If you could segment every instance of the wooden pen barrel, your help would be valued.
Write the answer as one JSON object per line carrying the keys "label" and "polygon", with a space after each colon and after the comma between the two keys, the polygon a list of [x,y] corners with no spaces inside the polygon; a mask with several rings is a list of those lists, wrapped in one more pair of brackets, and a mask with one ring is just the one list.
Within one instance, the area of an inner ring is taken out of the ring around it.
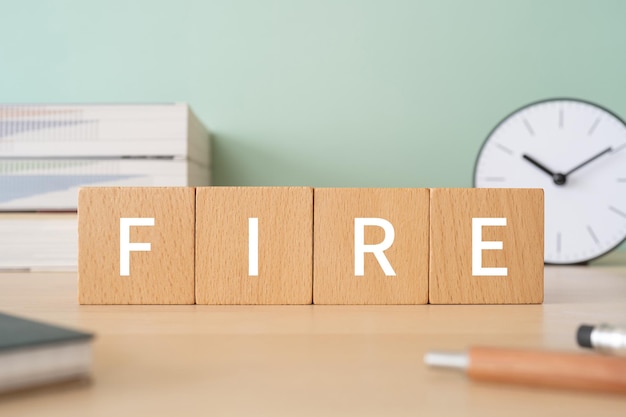
{"label": "wooden pen barrel", "polygon": [[469,377],[476,380],[518,384],[533,386],[572,389],[590,391],[609,392],[626,394],[626,358],[606,356],[595,354],[584,354],[478,347],[474,347],[469,350],[470,363],[468,371]]}

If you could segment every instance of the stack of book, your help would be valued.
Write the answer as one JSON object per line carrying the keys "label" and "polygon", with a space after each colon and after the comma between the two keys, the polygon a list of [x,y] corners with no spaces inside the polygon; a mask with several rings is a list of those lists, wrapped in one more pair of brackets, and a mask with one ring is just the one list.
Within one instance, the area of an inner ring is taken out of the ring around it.
{"label": "stack of book", "polygon": [[139,105],[0,105],[0,269],[76,269],[76,215],[78,188],[85,186],[194,186],[211,185],[211,154],[209,133],[186,104],[147,104]]}

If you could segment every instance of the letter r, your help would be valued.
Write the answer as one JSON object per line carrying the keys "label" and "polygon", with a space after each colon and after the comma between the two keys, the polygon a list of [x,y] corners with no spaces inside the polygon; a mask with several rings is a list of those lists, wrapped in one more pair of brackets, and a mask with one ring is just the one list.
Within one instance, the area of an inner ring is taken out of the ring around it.
{"label": "letter r", "polygon": [[[354,237],[355,243],[354,250],[355,276],[364,276],[364,256],[366,252],[373,253],[386,276],[395,276],[396,274],[388,260],[384,254],[384,251],[391,247],[395,238],[395,232],[392,224],[387,220],[380,218],[355,218],[354,223],[355,227],[354,232]],[[366,245],[364,242],[364,232],[365,226],[377,226],[382,228],[385,232],[385,236],[382,242],[378,244]]]}

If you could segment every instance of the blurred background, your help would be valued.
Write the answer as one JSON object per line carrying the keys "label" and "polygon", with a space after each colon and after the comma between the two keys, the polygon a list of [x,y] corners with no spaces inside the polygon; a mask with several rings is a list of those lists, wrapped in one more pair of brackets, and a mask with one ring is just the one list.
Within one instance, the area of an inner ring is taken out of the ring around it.
{"label": "blurred background", "polygon": [[626,67],[626,3],[618,0],[589,1],[579,0],[468,1],[454,0],[333,0],[299,1],[277,0],[108,0],[104,2],[73,0],[25,0],[2,3],[0,10],[0,103],[154,103],[187,102],[213,134],[212,179],[214,185],[288,185],[376,187],[470,187],[478,149],[493,127],[514,109],[538,100],[553,97],[573,97],[595,102],[626,118],[626,94],[622,94]]}
{"label": "blurred background", "polygon": [[626,95],[621,93],[626,72],[626,3],[619,1],[498,1],[332,0],[300,1],[276,0],[109,0],[102,2],[71,0],[23,0],[3,3],[0,12],[0,101],[5,103],[136,102],[188,102],[205,125],[214,133],[213,182],[217,185],[406,186],[442,187],[471,186],[474,162],[481,144],[493,127],[511,111],[529,102],[556,96],[583,98],[603,105],[626,117]]}

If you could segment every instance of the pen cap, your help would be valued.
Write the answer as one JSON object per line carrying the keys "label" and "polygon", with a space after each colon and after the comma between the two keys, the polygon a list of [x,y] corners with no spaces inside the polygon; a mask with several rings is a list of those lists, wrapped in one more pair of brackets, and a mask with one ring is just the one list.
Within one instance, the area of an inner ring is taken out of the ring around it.
{"label": "pen cap", "polygon": [[626,355],[626,327],[622,327],[608,324],[600,324],[595,326],[587,325],[582,325],[578,328],[577,335],[577,341],[580,347],[592,348],[602,352],[620,355]]}
{"label": "pen cap", "polygon": [[594,326],[584,324],[578,327],[576,338],[577,336],[577,342],[579,346],[589,348],[593,347],[591,340],[591,334],[594,329]]}

